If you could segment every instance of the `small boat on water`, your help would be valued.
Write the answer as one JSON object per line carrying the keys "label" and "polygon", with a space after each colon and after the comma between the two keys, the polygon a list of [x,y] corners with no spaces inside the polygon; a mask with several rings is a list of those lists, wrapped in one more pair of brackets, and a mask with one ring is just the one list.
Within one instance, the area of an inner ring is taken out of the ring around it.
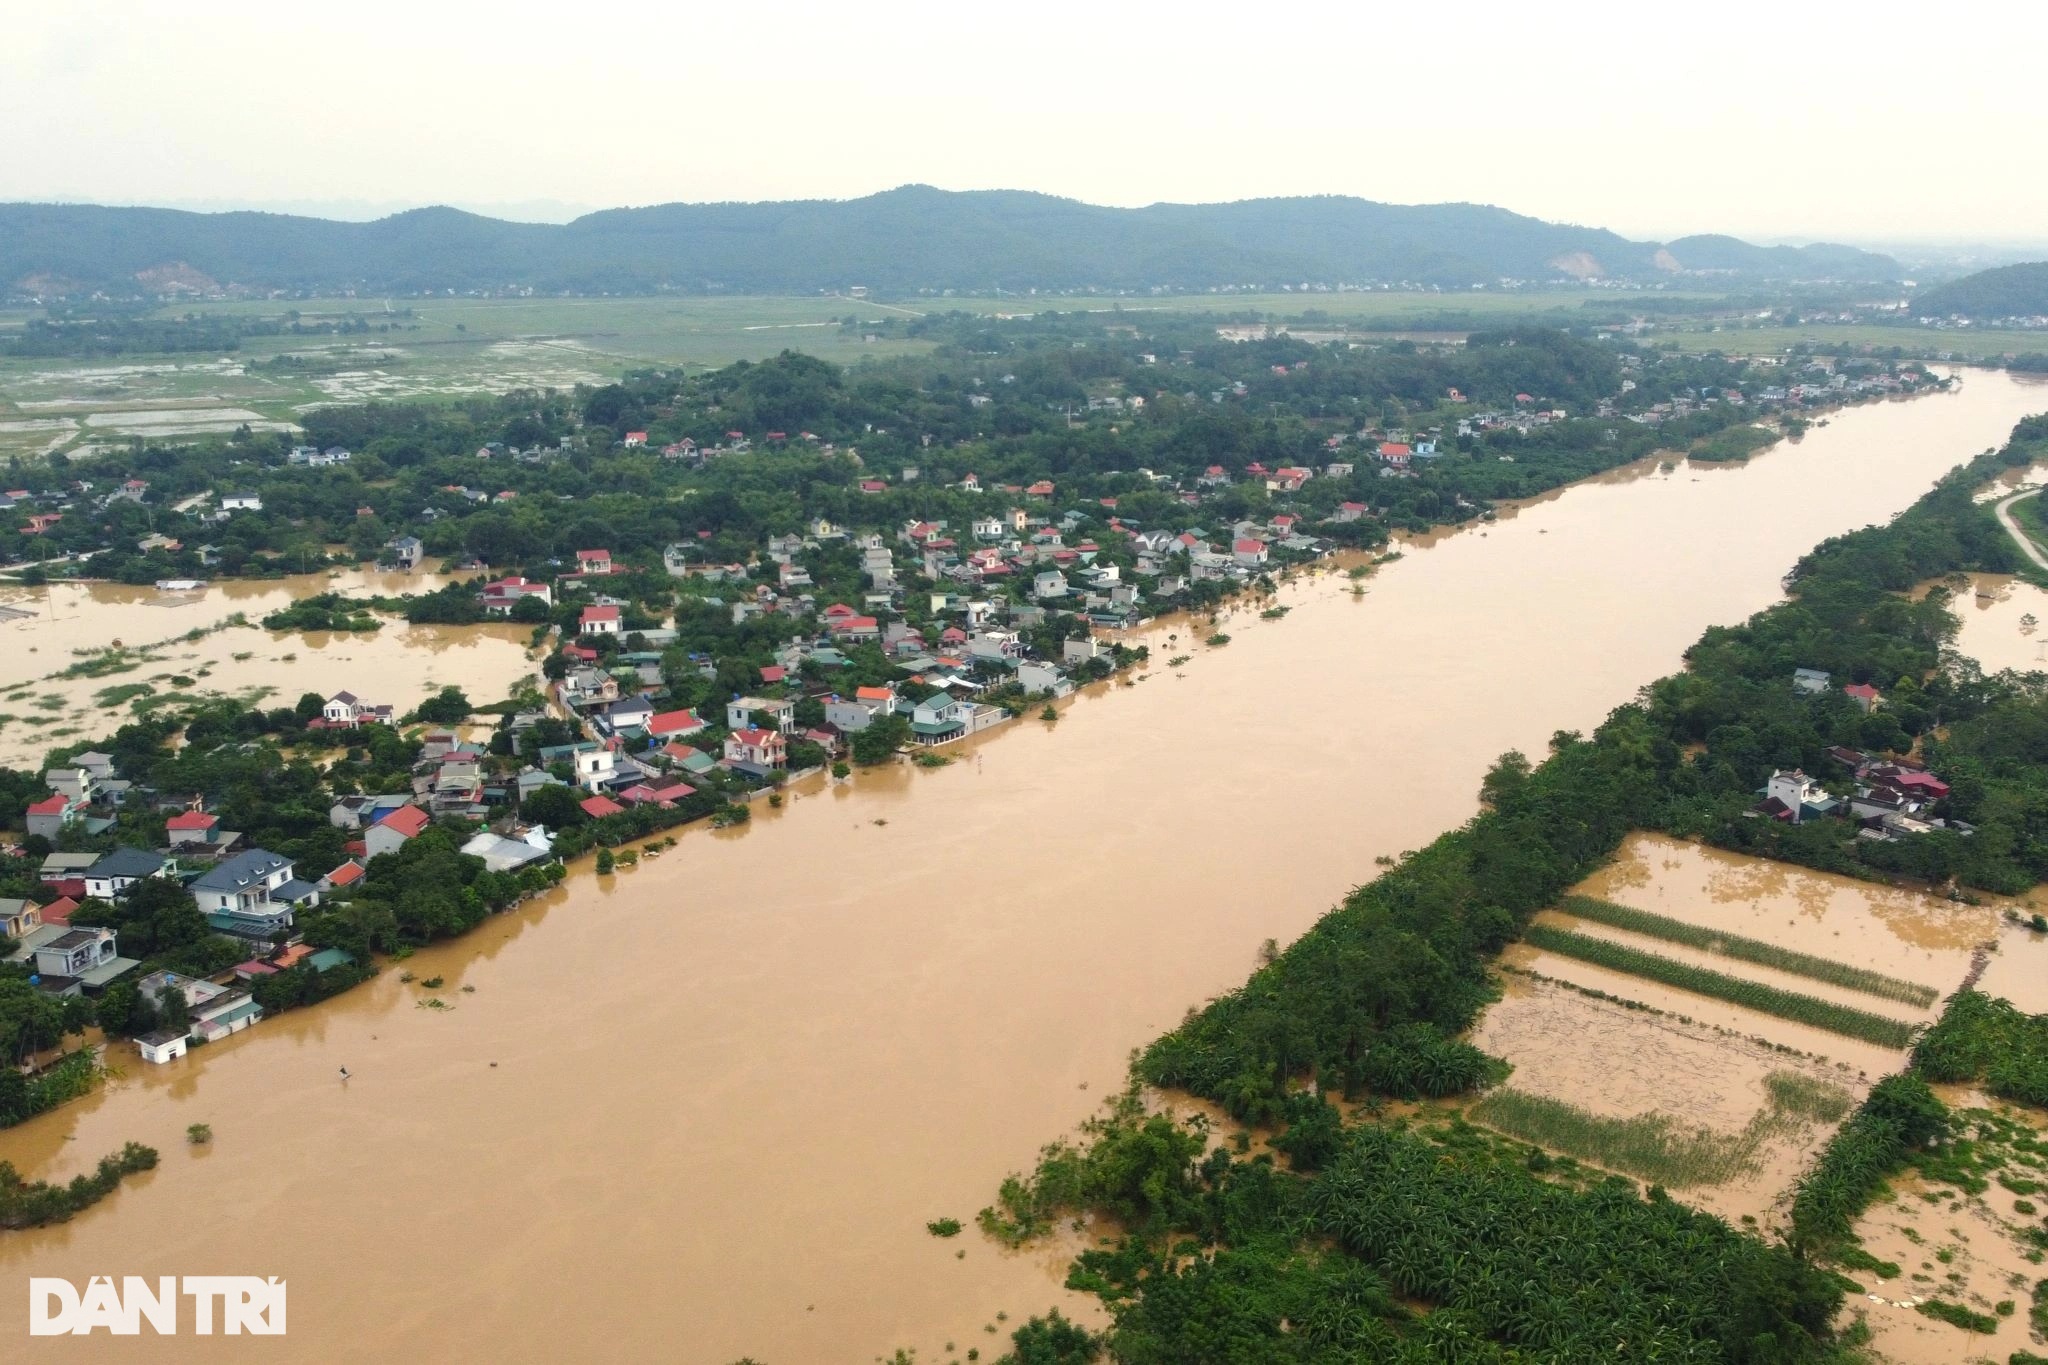
{"label": "small boat on water", "polygon": [[204,590],[208,585],[207,580],[195,579],[163,579],[156,581],[154,586],[159,592],[169,594],[186,593]]}

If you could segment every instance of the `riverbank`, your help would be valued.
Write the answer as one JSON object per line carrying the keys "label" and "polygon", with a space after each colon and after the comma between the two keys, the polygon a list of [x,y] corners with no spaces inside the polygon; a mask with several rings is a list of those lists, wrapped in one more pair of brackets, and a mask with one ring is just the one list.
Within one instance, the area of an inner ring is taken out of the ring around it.
{"label": "riverbank", "polygon": [[[1545,1095],[1496,1088],[1470,1111],[1476,1121],[1542,1144],[1530,1152],[1502,1151],[1483,1133],[1342,1123],[1322,1094],[1444,1098],[1498,1087],[1507,1069],[1461,1039],[1496,993],[1487,966],[1516,940],[1560,957],[1575,986],[1603,998],[1701,1014],[1716,1026],[1775,1014],[1769,1041],[1847,1056],[1859,1082],[1897,1068],[1938,993],[1983,977],[1997,941],[1974,943],[1967,964],[1951,955],[1943,981],[1875,979],[1846,963],[1791,951],[1773,929],[1717,942],[1779,973],[1909,996],[1887,1015],[1722,971],[1665,942],[1717,944],[1710,926],[1652,917],[1602,899],[1562,908],[1610,924],[1600,935],[1530,921],[1607,860],[1631,827],[1694,835],[1820,867],[1847,860],[1895,870],[1944,868],[1937,880],[2008,893],[2048,880],[2048,866],[2015,835],[2041,767],[2003,744],[2038,721],[2039,693],[2025,680],[1944,667],[1940,648],[1955,628],[1937,602],[1907,609],[1896,595],[1921,578],[2008,568],[2014,556],[1974,495],[1996,473],[2048,454],[2048,421],[2034,417],[1889,523],[1825,542],[1794,570],[1797,598],[1701,639],[1683,672],[1657,681],[1588,736],[1559,733],[1538,765],[1510,753],[1487,775],[1484,811],[1355,891],[1280,955],[1137,1055],[1131,1081],[1211,1098],[1244,1125],[1280,1125],[1291,1178],[1209,1149],[1208,1133],[1126,1104],[1074,1145],[1048,1146],[1033,1176],[1006,1181],[984,1223],[1029,1229],[1095,1209],[1128,1230],[1113,1249],[1082,1254],[1072,1277],[1100,1294],[1117,1318],[1110,1346],[1175,1358],[1192,1350],[1211,1314],[1227,1313],[1241,1339],[1283,1338],[1306,1296],[1356,1273],[1430,1306],[1422,1323],[1387,1295],[1334,1340],[1385,1354],[1401,1339],[1440,1343],[1446,1313],[1462,1338],[1586,1357],[1615,1338],[1657,1349],[1723,1351],[1768,1336],[1782,1360],[1831,1359],[1841,1291],[1808,1262],[1848,1233],[1839,1167],[1870,1167],[1873,1121],[1903,1161],[1946,1131],[1936,1115],[1892,1127],[1897,1079],[1882,1081],[1790,1201],[1790,1242],[1739,1237],[1718,1221],[1674,1252],[1636,1225],[1671,1226],[1664,1183],[1718,1184],[1756,1158],[1764,1134],[1802,1127],[1806,1153],[1820,1150],[1805,1118],[1839,1121],[1851,1098],[1845,1087],[1787,1075],[1742,1138],[1700,1130],[1681,1145],[1658,1114],[1601,1118],[1576,1105],[1578,1089]],[[1900,753],[1926,742],[1928,763],[1982,786],[1916,823],[1853,822],[1802,798],[1759,809],[1753,782],[1778,769],[1749,747],[1759,733],[1811,763],[1889,731]],[[1499,1236],[1503,1204],[1539,1223],[1586,1217],[1633,1248],[1627,1259],[1587,1266],[1546,1239]],[[1865,706],[1792,681],[1788,649],[1862,679],[1874,668],[1899,682]],[[1990,1066],[2009,1099],[2048,1095],[2029,1063],[1981,1042],[1940,1079],[1968,1080]],[[1592,1192],[1542,1149],[1603,1158],[1658,1182],[1643,1200],[1632,1185]],[[1415,1171],[1434,1169],[1454,1190],[1447,1210],[1416,1191]],[[1992,1332],[1996,1318],[1954,1305],[1945,1320]],[[1876,1051],[1824,1041],[1831,1032],[1880,1045]],[[1613,924],[1661,952],[1616,941]],[[2024,930],[2009,938],[2021,953],[2038,949]],[[1523,952],[1515,967],[1558,969]],[[1190,1233],[1203,1250],[1167,1246]],[[1326,1240],[1351,1258],[1331,1265]],[[1849,1209],[1878,1189],[1878,1171]]]}
{"label": "riverbank", "polygon": [[[618,1354],[835,1361],[970,1341],[992,1355],[994,1317],[1089,1304],[1058,1289],[1072,1245],[1005,1252],[981,1240],[932,1238],[926,1220],[973,1215],[1002,1178],[1121,1083],[1129,1047],[1178,1023],[1189,1004],[1241,982],[1266,938],[1289,942],[1372,867],[1472,814],[1480,777],[1503,749],[1540,752],[1555,729],[1590,726],[1646,679],[1669,671],[1707,623],[1737,621],[1778,598],[1784,568],[1819,539],[1895,513],[1948,466],[1998,440],[2045,393],[1982,377],[1957,394],[1858,409],[1741,467],[1631,466],[1455,533],[1415,538],[1354,597],[1343,571],[1307,573],[1277,590],[1283,622],[1246,603],[1218,619],[1228,647],[1168,642],[1168,622],[1136,633],[1152,649],[1152,677],[1065,702],[1058,727],[1022,723],[932,772],[903,765],[802,791],[733,830],[690,829],[656,864],[556,891],[405,964],[455,1008],[434,1012],[396,974],[210,1047],[175,1076],[139,1067],[104,1093],[0,1136],[0,1157],[56,1177],[133,1137],[174,1153],[154,1178],[65,1227],[0,1242],[0,1262],[22,1274],[175,1273],[209,1245],[209,1212],[232,1210],[247,1263],[294,1279],[294,1329],[279,1359],[332,1359],[335,1343],[522,1360],[574,1353],[578,1337],[552,1306],[568,1298],[649,1305],[619,1328]],[[180,1135],[195,1120],[214,1126],[211,1151],[187,1154]],[[1296,723],[1250,738],[1273,697]],[[453,1286],[433,1266],[466,1267]]]}

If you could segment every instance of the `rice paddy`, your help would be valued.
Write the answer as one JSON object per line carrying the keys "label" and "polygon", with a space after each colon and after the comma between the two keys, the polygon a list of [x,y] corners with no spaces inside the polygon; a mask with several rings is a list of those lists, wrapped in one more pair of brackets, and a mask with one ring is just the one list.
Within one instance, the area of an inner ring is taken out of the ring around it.
{"label": "rice paddy", "polygon": [[1887,1047],[1904,1048],[1913,1040],[1914,1024],[1710,970],[1611,941],[1542,924],[1532,924],[1523,937],[1533,947],[1743,1007],[1750,1010]]}
{"label": "rice paddy", "polygon": [[1881,998],[1923,1007],[1933,1004],[1940,992],[1925,985],[1797,951],[1757,939],[1735,935],[1650,912],[1583,895],[1569,895],[1557,907],[1571,916],[1631,932],[1742,960]]}

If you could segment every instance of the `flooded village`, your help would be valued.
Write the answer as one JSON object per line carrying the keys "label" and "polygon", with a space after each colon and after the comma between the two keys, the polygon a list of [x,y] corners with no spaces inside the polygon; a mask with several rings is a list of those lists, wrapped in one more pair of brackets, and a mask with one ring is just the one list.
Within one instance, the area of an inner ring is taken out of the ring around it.
{"label": "flooded village", "polygon": [[[10,660],[21,694],[92,697],[133,681],[280,713],[244,741],[347,783],[293,789],[319,804],[317,837],[282,825],[333,860],[285,860],[230,791],[138,790],[117,753],[81,750],[36,775],[38,910],[210,878],[237,882],[211,927],[243,950],[209,974],[148,972],[113,929],[107,958],[75,979],[104,999],[130,983],[134,1042],[97,1029],[111,1072],[90,1092],[0,1133],[0,1156],[35,1178],[65,1179],[131,1140],[170,1156],[71,1222],[0,1239],[0,1261],[86,1274],[118,1249],[145,1269],[188,1261],[208,1236],[193,1214],[230,1203],[247,1212],[250,1252],[306,1286],[347,1278],[348,1296],[302,1293],[291,1337],[265,1349],[321,1360],[345,1315],[366,1349],[475,1350],[480,1330],[505,1359],[557,1356],[573,1338],[553,1306],[565,1295],[624,1296],[651,1306],[620,1329],[621,1354],[687,1341],[704,1358],[839,1358],[992,1339],[983,1329],[1057,1304],[1084,1322],[1100,1320],[1090,1301],[1060,1286],[1089,1233],[1014,1249],[934,1238],[929,1219],[969,1218],[1035,1146],[1093,1112],[1134,1046],[1255,966],[1260,943],[1301,935],[1379,856],[1396,857],[1469,816],[1488,764],[1587,725],[1667,671],[1704,626],[1736,621],[1778,599],[1785,568],[1818,540],[1894,514],[1951,465],[2002,439],[2040,390],[1996,372],[1970,372],[1956,392],[1833,413],[1827,427],[1738,465],[1657,454],[1485,517],[1352,549],[1323,533],[1374,516],[1342,496],[1312,518],[1221,501],[1305,473],[1295,494],[1353,463],[1391,486],[1392,439],[1313,468],[1195,468],[1168,496],[1196,495],[1162,539],[1152,518],[1051,489],[994,490],[988,526],[977,516],[815,519],[744,559],[692,538],[591,541],[547,577],[447,569],[380,524],[375,548],[422,555],[411,575],[335,570],[289,580],[220,580],[160,607],[154,586],[24,586]],[[1511,947],[1500,963],[1501,996],[1471,1038],[1515,1069],[1470,1118],[1765,1228],[1781,1218],[1797,1171],[1876,1081],[1906,1061],[1894,1048],[1648,982],[1564,951]],[[1884,888],[1641,835],[1576,894],[1728,936],[1767,941],[1943,995],[1992,943],[1984,982],[2028,1000],[2028,932],[1993,907]],[[1907,1027],[1936,1011],[1573,916],[1568,903],[1537,918],[1552,932],[1655,950]],[[1572,1146],[1586,1115],[1697,1135],[1688,1172],[1633,1170],[1625,1156]],[[376,631],[264,630],[263,618],[314,596],[355,600],[382,622]],[[493,876],[481,915],[429,902],[447,853]],[[1870,1305],[1900,1359],[1952,1359],[1911,1310]],[[1229,744],[1284,697],[1287,715],[1316,718],[1299,743]],[[135,651],[138,666],[101,677],[56,679],[80,649]],[[272,984],[383,964],[317,1004]],[[108,930],[59,920],[24,926],[29,951]],[[458,1257],[477,1273],[454,1286],[424,1272]],[[1190,600],[1197,561],[1222,592]],[[463,694],[460,714],[435,708],[444,687]],[[375,906],[408,932],[381,940]]]}

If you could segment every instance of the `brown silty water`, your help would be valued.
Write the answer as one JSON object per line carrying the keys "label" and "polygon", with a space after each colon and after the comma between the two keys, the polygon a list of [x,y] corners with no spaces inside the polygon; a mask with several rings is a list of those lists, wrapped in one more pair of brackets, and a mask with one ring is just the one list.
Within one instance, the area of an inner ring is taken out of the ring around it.
{"label": "brown silty water", "polygon": [[[106,706],[99,697],[109,689],[144,683],[157,695],[218,693],[268,707],[292,705],[304,692],[350,691],[403,712],[443,685],[457,685],[477,702],[496,701],[537,668],[527,648],[533,628],[502,621],[468,626],[412,626],[392,617],[375,633],[271,632],[260,628],[261,617],[315,593],[336,592],[356,597],[430,591],[450,580],[437,574],[350,570],[269,580],[225,580],[195,592],[163,593],[153,587],[98,583],[0,588],[0,606],[17,613],[0,622],[0,762],[33,769],[54,745],[101,737],[130,713],[127,700]],[[116,643],[137,657],[136,667],[94,677],[61,677],[65,670]],[[224,625],[239,613],[248,624]]]}
{"label": "brown silty water", "polygon": [[[1287,618],[1160,623],[1147,680],[1078,697],[1055,726],[1031,719],[992,732],[937,771],[901,767],[805,787],[740,830],[692,832],[658,861],[609,879],[577,875],[565,889],[404,964],[453,1008],[435,1012],[395,971],[327,1006],[279,1017],[166,1069],[134,1061],[106,1092],[0,1135],[0,1154],[33,1175],[65,1178],[128,1139],[157,1145],[165,1163],[69,1225],[0,1239],[10,1275],[274,1273],[290,1280],[290,1335],[210,1341],[208,1354],[279,1361],[357,1358],[865,1361],[899,1348],[999,1351],[994,1315],[1092,1307],[1059,1287],[1070,1244],[1006,1254],[974,1233],[934,1239],[927,1220],[971,1215],[1121,1081],[1130,1052],[1245,976],[1263,939],[1291,940],[1373,868],[1374,856],[1417,847],[1474,812],[1479,779],[1503,749],[1540,753],[1553,730],[1587,727],[1677,660],[1705,624],[1737,620],[1777,599],[1785,569],[1819,539],[1897,512],[1955,462],[1997,441],[2048,394],[1996,374],[1972,374],[1960,393],[1857,409],[1737,470],[1641,463],[1462,532],[1413,542],[1356,597],[1342,573],[1308,574],[1280,588]],[[178,1359],[178,1342],[39,1339],[38,1359]],[[186,1148],[192,1122],[212,1124],[210,1148]],[[1236,638],[1215,649],[1192,643],[1215,628]]]}

